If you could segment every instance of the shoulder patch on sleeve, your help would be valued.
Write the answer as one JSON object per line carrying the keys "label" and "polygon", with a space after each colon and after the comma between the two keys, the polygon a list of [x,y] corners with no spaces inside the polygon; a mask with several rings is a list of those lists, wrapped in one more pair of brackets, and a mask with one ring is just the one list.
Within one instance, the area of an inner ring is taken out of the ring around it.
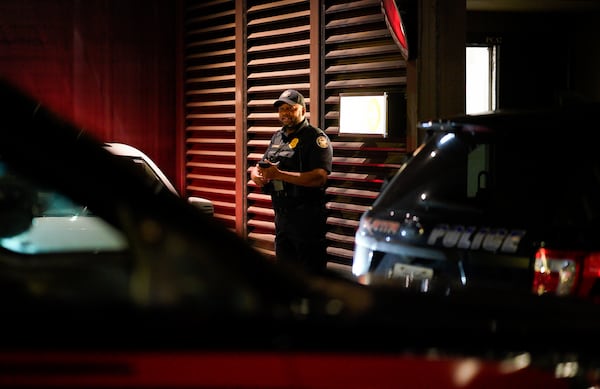
{"label": "shoulder patch on sleeve", "polygon": [[323,148],[327,148],[329,144],[328,138],[325,135],[321,135],[316,138],[316,142],[319,147]]}

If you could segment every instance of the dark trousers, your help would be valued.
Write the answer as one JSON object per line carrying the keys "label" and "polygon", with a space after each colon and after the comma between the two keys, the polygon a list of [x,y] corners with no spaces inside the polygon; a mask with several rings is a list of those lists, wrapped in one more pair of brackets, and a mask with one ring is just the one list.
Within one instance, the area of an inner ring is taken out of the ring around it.
{"label": "dark trousers", "polygon": [[275,244],[275,249],[277,260],[303,266],[308,272],[317,273],[325,271],[327,263],[327,248],[325,236],[326,230],[326,211],[324,206],[320,204],[302,204],[286,207],[275,207],[275,227],[276,231]]}

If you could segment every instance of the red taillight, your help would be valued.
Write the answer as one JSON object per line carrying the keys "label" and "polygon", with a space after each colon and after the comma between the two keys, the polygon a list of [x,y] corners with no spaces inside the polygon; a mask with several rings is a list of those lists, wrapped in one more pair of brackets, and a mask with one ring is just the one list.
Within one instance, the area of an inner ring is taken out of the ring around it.
{"label": "red taillight", "polygon": [[544,248],[540,248],[535,255],[534,274],[533,285],[532,289],[534,293],[539,294],[552,293],[558,295],[576,295],[583,298],[589,298],[596,302],[600,303],[600,296],[591,296],[594,285],[600,278],[600,252],[585,253],[581,252],[555,250]]}
{"label": "red taillight", "polygon": [[600,279],[600,253],[590,253],[586,258],[585,257],[581,280],[579,288],[578,295],[585,297],[591,297],[595,302],[600,302],[600,296],[589,296],[592,289],[597,280]]}
{"label": "red taillight", "polygon": [[553,293],[557,295],[572,295],[575,293],[579,279],[579,272],[583,264],[584,258],[584,254],[576,252],[553,250],[545,248],[540,248],[535,255],[533,287],[533,292],[537,294]]}

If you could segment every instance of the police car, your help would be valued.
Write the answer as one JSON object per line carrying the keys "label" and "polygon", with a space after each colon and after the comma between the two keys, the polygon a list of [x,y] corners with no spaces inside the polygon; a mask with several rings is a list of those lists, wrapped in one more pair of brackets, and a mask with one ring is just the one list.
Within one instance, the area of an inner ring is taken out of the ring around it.
{"label": "police car", "polygon": [[419,127],[426,139],[393,177],[387,181],[377,199],[362,216],[356,233],[352,272],[362,284],[393,283],[425,291],[441,290],[445,293],[471,286],[529,291],[538,294],[570,295],[595,300],[600,298],[600,153],[594,140],[600,129],[598,104],[572,104],[547,110],[520,112],[498,111],[419,123]]}

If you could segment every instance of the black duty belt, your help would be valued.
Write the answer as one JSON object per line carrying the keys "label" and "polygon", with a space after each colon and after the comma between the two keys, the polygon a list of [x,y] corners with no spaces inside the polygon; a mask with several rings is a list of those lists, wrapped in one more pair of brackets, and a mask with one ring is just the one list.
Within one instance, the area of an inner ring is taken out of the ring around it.
{"label": "black duty belt", "polygon": [[273,207],[277,209],[292,208],[296,208],[300,206],[316,207],[320,206],[322,202],[318,199],[309,198],[302,196],[293,196],[282,194],[275,195],[273,192],[272,197]]}

